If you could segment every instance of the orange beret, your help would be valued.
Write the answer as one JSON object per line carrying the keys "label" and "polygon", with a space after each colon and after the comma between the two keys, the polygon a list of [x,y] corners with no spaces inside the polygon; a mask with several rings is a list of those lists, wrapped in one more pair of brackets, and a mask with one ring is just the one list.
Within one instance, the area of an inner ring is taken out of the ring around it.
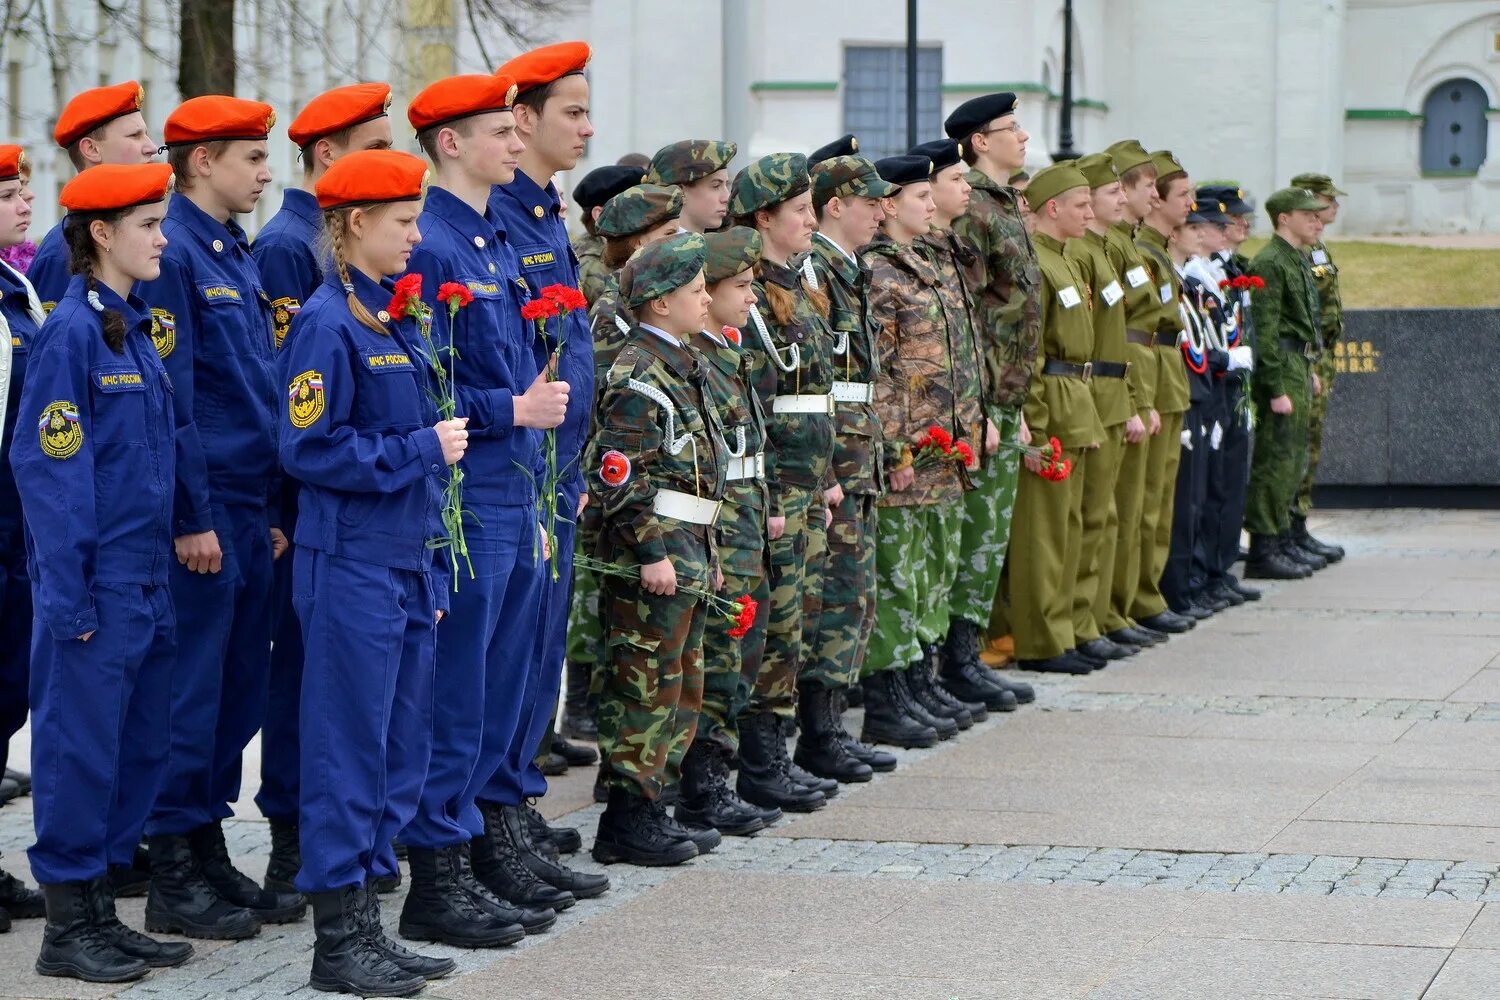
{"label": "orange beret", "polygon": [[141,110],[144,99],[144,90],[137,81],[128,81],[114,85],[87,90],[75,96],[65,105],[54,129],[54,139],[60,147],[67,148],[91,131],[115,119]]}
{"label": "orange beret", "polygon": [[591,48],[585,41],[570,41],[546,46],[521,54],[500,67],[496,73],[513,77],[520,93],[551,83],[564,76],[583,72],[591,56]]}
{"label": "orange beret", "polygon": [[517,85],[511,76],[503,74],[475,74],[449,77],[435,82],[420,92],[408,106],[408,118],[412,127],[419,132],[469,117],[490,112],[510,110],[517,93]]}
{"label": "orange beret", "polygon": [[205,95],[183,102],[168,116],[164,128],[164,143],[169,146],[189,145],[215,141],[236,140],[258,141],[266,138],[276,119],[275,113],[269,104],[225,95]]}
{"label": "orange beret", "polygon": [[0,182],[7,182],[20,178],[27,165],[26,155],[22,147],[18,145],[0,145]]}
{"label": "orange beret", "polygon": [[173,173],[170,165],[164,163],[129,164],[100,164],[79,173],[63,187],[59,197],[60,205],[70,212],[106,212],[122,210],[163,200],[170,189]]}
{"label": "orange beret", "polygon": [[327,210],[349,205],[416,200],[423,197],[423,188],[429,173],[427,163],[412,154],[395,150],[361,150],[343,156],[336,160],[315,184],[315,192],[320,208]]}
{"label": "orange beret", "polygon": [[326,91],[312,99],[293,120],[288,129],[288,136],[292,143],[300,148],[320,138],[386,116],[391,103],[391,87],[385,83],[360,83]]}

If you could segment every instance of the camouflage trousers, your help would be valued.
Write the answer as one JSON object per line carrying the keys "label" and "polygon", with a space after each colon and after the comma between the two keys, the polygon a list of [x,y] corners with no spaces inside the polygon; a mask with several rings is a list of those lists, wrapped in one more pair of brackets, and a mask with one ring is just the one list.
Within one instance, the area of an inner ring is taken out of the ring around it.
{"label": "camouflage trousers", "polygon": [[1072,610],[1074,637],[1079,644],[1100,637],[1101,627],[1106,620],[1112,583],[1118,525],[1115,491],[1125,447],[1124,424],[1104,428],[1104,437],[1098,449],[1089,452],[1082,504],[1080,549]]}
{"label": "camouflage trousers", "polygon": [[[607,658],[601,596],[600,578],[591,571],[578,566],[575,561],[572,599],[567,630],[566,661],[568,671],[583,670],[590,674],[590,693],[596,696],[602,691],[604,681],[603,672],[599,667]],[[592,505],[585,510],[576,534],[575,553],[590,557],[595,555],[602,513],[599,505]]]}
{"label": "camouflage trousers", "polygon": [[918,623],[918,636],[924,646],[942,642],[946,636],[950,622],[949,609],[952,590],[962,559],[963,525],[964,511],[961,497],[927,506],[927,550],[928,560],[926,590],[922,613]]}
{"label": "camouflage trousers", "polygon": [[763,658],[769,614],[770,583],[764,574],[748,577],[725,571],[722,595],[731,599],[747,593],[760,605],[757,619],[750,631],[738,639],[728,635],[732,623],[722,616],[710,614],[703,633],[703,695],[696,740],[712,740],[734,753],[739,747],[738,716],[749,705],[752,688]]}
{"label": "camouflage trousers", "polygon": [[1144,491],[1140,524],[1140,552],[1135,592],[1129,612],[1130,617],[1137,620],[1155,615],[1166,609],[1167,605],[1159,587],[1169,553],[1175,503],[1176,479],[1182,450],[1181,437],[1185,416],[1183,412],[1160,414],[1161,431],[1148,439]]}
{"label": "camouflage trousers", "polygon": [[[997,596],[1008,543],[1020,468],[1020,455],[1012,449],[1003,449],[985,459],[983,466],[971,474],[975,488],[964,495],[961,508],[961,533],[960,556],[948,604],[949,618],[963,618],[981,627],[990,620],[993,604]],[[996,410],[993,417],[1004,443],[1015,443],[1019,438],[1020,410]]]}
{"label": "camouflage trousers", "polygon": [[819,629],[827,552],[826,528],[820,492],[783,486],[781,500],[786,523],[782,537],[768,542],[770,600],[764,653],[752,694],[752,712],[769,711],[788,718],[795,714],[797,680],[802,664],[811,652],[810,642]]}
{"label": "camouflage trousers", "polygon": [[1333,348],[1324,351],[1314,369],[1321,383],[1321,393],[1309,400],[1308,442],[1307,449],[1307,468],[1298,490],[1293,507],[1293,513],[1305,518],[1312,510],[1312,491],[1321,453],[1321,444],[1326,413],[1336,372]]}
{"label": "camouflage trousers", "polygon": [[1244,525],[1251,535],[1281,535],[1290,531],[1292,507],[1305,474],[1308,460],[1310,410],[1310,387],[1302,387],[1289,393],[1294,411],[1289,415],[1277,415],[1270,408],[1270,400],[1264,390],[1253,392],[1256,424]]}
{"label": "camouflage trousers", "polygon": [[702,598],[680,591],[670,596],[653,595],[642,589],[638,581],[611,576],[604,578],[602,595],[608,632],[605,682],[598,711],[598,740],[605,781],[610,787],[621,787],[653,800],[677,780],[676,769],[694,737],[703,696],[702,639],[708,613]]}
{"label": "camouflage trousers", "polygon": [[809,644],[810,653],[799,672],[798,682],[811,682],[829,689],[848,687],[857,680],[875,622],[876,498],[868,494],[847,494],[833,512],[833,520],[827,531],[827,556],[822,589],[822,606],[816,634]]}
{"label": "camouflage trousers", "polygon": [[1063,455],[1073,463],[1072,476],[1061,482],[1051,482],[1028,470],[1022,474],[1017,493],[1014,536],[1010,551],[1011,622],[1015,640],[1015,655],[1018,660],[1048,659],[1075,648],[1072,620],[1073,594],[1082,535],[1082,501],[1092,452],[1068,448]]}
{"label": "camouflage trousers", "polygon": [[932,519],[928,516],[929,505],[877,507],[876,584],[876,624],[861,671],[862,678],[887,670],[903,668],[923,657],[923,644],[919,632],[927,607],[930,561],[928,557]]}
{"label": "camouflage trousers", "polygon": [[1113,557],[1109,577],[1101,578],[1101,585],[1107,588],[1107,610],[1097,623],[1106,634],[1133,625],[1130,613],[1139,583],[1142,548],[1142,523],[1151,437],[1136,444],[1123,443],[1114,492],[1117,525],[1113,545]]}

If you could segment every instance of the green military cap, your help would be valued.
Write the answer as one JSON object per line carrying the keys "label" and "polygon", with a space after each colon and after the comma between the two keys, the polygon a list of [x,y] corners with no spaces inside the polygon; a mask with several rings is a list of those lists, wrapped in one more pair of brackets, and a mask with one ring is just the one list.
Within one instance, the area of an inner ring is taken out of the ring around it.
{"label": "green military cap", "polygon": [[711,284],[734,276],[755,266],[761,260],[763,243],[760,234],[753,228],[737,226],[723,231],[704,235],[707,251],[706,262],[704,266],[706,281]]}
{"label": "green military cap", "polygon": [[680,187],[643,183],[632,187],[612,197],[605,205],[596,223],[597,233],[609,237],[622,237],[644,232],[661,223],[681,216],[683,197]]}
{"label": "green military cap", "polygon": [[1109,154],[1114,161],[1117,170],[1121,175],[1138,166],[1152,162],[1151,154],[1146,151],[1141,143],[1135,139],[1125,139],[1116,142],[1105,148],[1105,152]]}
{"label": "green military cap", "polygon": [[707,246],[703,234],[684,232],[647,246],[636,252],[619,272],[619,286],[627,308],[635,309],[647,302],[665,295],[688,284],[703,270],[707,257]]}
{"label": "green military cap", "polygon": [[1078,159],[1074,163],[1078,170],[1085,176],[1091,188],[1100,188],[1119,180],[1119,175],[1112,157],[1109,153],[1093,153]]}
{"label": "green military cap", "polygon": [[664,147],[653,156],[645,179],[647,183],[663,185],[691,183],[727,167],[737,153],[737,145],[730,141],[708,140],[683,140]]}
{"label": "green military cap", "polygon": [[1293,177],[1290,182],[1291,187],[1307,189],[1317,195],[1331,199],[1347,195],[1347,193],[1337,188],[1329,175],[1313,173],[1303,173]]}
{"label": "green military cap", "polygon": [[811,170],[815,206],[821,207],[834,197],[889,197],[899,191],[899,186],[888,182],[880,177],[873,162],[864,157],[855,155],[841,155],[816,163]]}
{"label": "green military cap", "polygon": [[1033,176],[1023,194],[1033,211],[1037,211],[1047,202],[1068,191],[1078,188],[1088,188],[1090,184],[1086,176],[1076,165],[1075,161],[1063,161],[1044,168]]}
{"label": "green military cap", "polygon": [[1177,176],[1185,176],[1187,172],[1175,155],[1167,150],[1158,150],[1150,153],[1150,161],[1156,168],[1158,182]]}
{"label": "green military cap", "polygon": [[1327,207],[1310,189],[1299,187],[1287,187],[1279,190],[1267,197],[1265,204],[1266,211],[1274,226],[1279,215],[1297,210],[1320,211]]}
{"label": "green military cap", "polygon": [[742,216],[781,203],[808,191],[811,185],[807,159],[802,153],[770,153],[745,167],[734,177],[730,209],[731,215]]}

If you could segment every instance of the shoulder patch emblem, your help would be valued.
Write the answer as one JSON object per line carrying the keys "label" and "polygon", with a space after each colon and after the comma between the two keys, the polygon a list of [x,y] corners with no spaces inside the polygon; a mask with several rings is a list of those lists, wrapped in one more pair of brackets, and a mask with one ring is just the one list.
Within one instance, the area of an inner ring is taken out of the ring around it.
{"label": "shoulder patch emblem", "polygon": [[57,459],[67,459],[78,452],[83,442],[83,435],[77,405],[70,401],[58,400],[47,405],[42,412],[38,425],[41,449],[47,456]]}
{"label": "shoulder patch emblem", "polygon": [[175,346],[175,315],[165,310],[158,308],[151,308],[152,323],[151,336],[153,344],[160,358],[165,358],[171,354]]}
{"label": "shoulder patch emblem", "polygon": [[628,457],[620,451],[610,450],[603,455],[599,472],[599,478],[606,485],[612,487],[618,487],[624,484],[629,479],[631,472],[631,463]]}
{"label": "shoulder patch emblem", "polygon": [[298,299],[291,297],[282,297],[271,301],[275,345],[278,349],[282,346],[291,322],[300,310],[301,304]]}
{"label": "shoulder patch emblem", "polygon": [[289,415],[292,425],[298,429],[305,429],[317,421],[324,411],[325,403],[323,376],[315,370],[308,370],[296,376],[289,385],[288,394]]}

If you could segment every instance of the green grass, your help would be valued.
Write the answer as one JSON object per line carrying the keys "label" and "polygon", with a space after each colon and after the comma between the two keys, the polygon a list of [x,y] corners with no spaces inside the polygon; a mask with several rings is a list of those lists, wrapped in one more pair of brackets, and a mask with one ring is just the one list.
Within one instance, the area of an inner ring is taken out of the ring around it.
{"label": "green grass", "polygon": [[[1476,307],[1500,307],[1500,283],[1493,279],[1500,271],[1500,249],[1440,249],[1350,240],[1330,241],[1329,249],[1339,269],[1340,292],[1345,308]],[[1244,252],[1251,257],[1265,244],[1265,239],[1253,239],[1246,242]]]}

